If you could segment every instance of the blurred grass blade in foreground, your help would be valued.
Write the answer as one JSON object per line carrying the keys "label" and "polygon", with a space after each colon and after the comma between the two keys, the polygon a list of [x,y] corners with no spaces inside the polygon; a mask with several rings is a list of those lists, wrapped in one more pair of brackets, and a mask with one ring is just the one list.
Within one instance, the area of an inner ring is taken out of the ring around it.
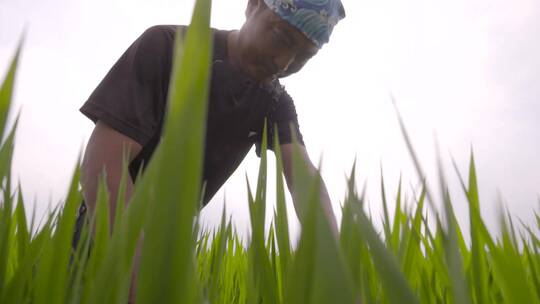
{"label": "blurred grass blade in foreground", "polygon": [[210,23],[211,0],[197,0],[195,6],[192,21],[184,40],[177,35],[173,71],[169,90],[168,107],[164,124],[164,133],[152,164],[157,171],[153,184],[160,191],[154,191],[144,232],[144,236],[140,275],[137,286],[137,303],[194,303],[200,301],[197,283],[195,279],[194,247],[195,243],[193,230],[201,192],[202,167],[208,92],[209,71],[212,49]]}

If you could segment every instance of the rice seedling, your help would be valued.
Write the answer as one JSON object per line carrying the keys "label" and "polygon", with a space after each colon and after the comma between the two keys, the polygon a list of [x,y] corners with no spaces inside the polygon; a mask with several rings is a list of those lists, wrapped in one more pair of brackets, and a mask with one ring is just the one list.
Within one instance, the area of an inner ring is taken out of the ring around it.
{"label": "rice seedling", "polygon": [[[471,155],[467,182],[457,171],[469,205],[470,243],[466,243],[453,211],[451,197],[443,190],[444,209],[441,215],[435,215],[436,226],[428,225],[427,202],[434,202],[433,192],[425,185],[412,201],[404,201],[401,186],[398,190],[392,222],[383,179],[381,185],[383,208],[383,230],[378,232],[365,210],[365,195],[357,193],[354,165],[348,180],[348,191],[344,198],[339,238],[334,237],[319,202],[319,178],[310,176],[297,152],[295,156],[294,178],[303,186],[297,195],[307,209],[300,213],[301,233],[297,248],[293,248],[289,236],[280,151],[276,148],[276,206],[270,232],[265,235],[266,173],[268,166],[264,139],[256,189],[247,184],[251,223],[251,236],[246,246],[241,241],[224,209],[220,227],[213,231],[199,231],[198,217],[204,129],[211,44],[209,0],[197,0],[191,27],[184,38],[178,35],[167,117],[162,142],[144,174],[137,181],[130,205],[116,204],[114,227],[109,227],[109,200],[124,201],[126,173],[118,197],[109,197],[103,179],[100,184],[95,214],[85,223],[77,248],[71,246],[76,209],[82,198],[79,188],[80,162],[73,168],[73,177],[64,203],[46,216],[43,224],[37,227],[34,219],[27,220],[20,185],[13,189],[10,174],[16,123],[8,130],[6,126],[7,116],[12,106],[12,95],[21,45],[17,50],[0,89],[0,182],[2,193],[0,205],[0,303],[127,303],[135,249],[142,238],[142,253],[136,290],[138,303],[540,303],[540,241],[537,236],[540,220],[537,214],[537,227],[516,226],[508,214],[501,214],[501,231],[498,238],[489,233],[481,215],[475,164]],[[422,180],[424,176],[404,128],[401,127]],[[443,173],[439,183],[446,190]]]}

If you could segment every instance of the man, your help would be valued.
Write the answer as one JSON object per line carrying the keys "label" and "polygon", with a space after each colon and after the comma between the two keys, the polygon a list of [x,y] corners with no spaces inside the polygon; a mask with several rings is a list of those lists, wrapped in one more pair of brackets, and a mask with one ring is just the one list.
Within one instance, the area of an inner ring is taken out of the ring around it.
{"label": "man", "polygon": [[[286,181],[289,189],[294,196],[295,185],[292,178],[292,144],[291,131],[295,133],[299,142],[303,144],[293,101],[279,83],[278,79],[298,72],[305,64],[328,40],[335,24],[346,15],[340,0],[249,0],[246,11],[246,22],[239,31],[213,31],[214,44],[207,121],[203,177],[206,184],[203,206],[207,203],[237,167],[255,143],[260,154],[260,144],[265,117],[271,126],[277,125]],[[85,202],[80,209],[79,222],[88,209],[92,213],[94,209],[99,176],[105,167],[107,174],[107,185],[112,199],[110,208],[111,222],[114,218],[115,204],[122,168],[123,147],[128,147],[131,180],[128,181],[126,203],[129,199],[138,170],[147,164],[160,139],[171,69],[175,32],[178,26],[154,26],[145,31],[127,50],[113,67],[80,110],[96,124],[86,148],[82,166],[82,183]],[[321,194],[324,209],[336,235],[337,227],[326,189],[323,183]],[[302,145],[301,152],[314,175],[316,171],[306,151]],[[271,150],[273,142],[273,128],[269,128],[268,142]],[[300,210],[295,199],[295,210]]]}

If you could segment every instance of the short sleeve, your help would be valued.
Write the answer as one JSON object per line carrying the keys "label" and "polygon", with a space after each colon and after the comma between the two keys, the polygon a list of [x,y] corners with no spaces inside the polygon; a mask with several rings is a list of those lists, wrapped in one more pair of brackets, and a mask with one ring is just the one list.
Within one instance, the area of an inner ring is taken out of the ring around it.
{"label": "short sleeve", "polygon": [[116,130],[138,142],[143,146],[149,141],[158,128],[164,112],[171,67],[175,28],[168,26],[153,26],[145,31],[121,56],[80,109],[80,111],[94,122],[101,120]]}
{"label": "short sleeve", "polygon": [[[273,101],[273,104],[269,113],[267,116],[267,143],[268,149],[274,151],[274,146],[275,128],[277,128],[278,141],[280,145],[291,143],[293,142],[293,135],[299,144],[304,145],[303,137],[299,126],[297,114],[293,100],[289,94],[283,89],[278,99]],[[260,158],[261,142],[259,139],[256,143],[256,153]]]}

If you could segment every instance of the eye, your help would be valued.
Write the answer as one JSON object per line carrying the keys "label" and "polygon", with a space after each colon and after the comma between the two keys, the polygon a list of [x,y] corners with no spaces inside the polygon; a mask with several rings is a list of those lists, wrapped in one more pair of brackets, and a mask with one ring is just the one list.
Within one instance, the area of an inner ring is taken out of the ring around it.
{"label": "eye", "polygon": [[273,42],[282,46],[289,46],[290,44],[290,43],[286,37],[282,34],[280,30],[276,29],[273,29],[271,32]]}

